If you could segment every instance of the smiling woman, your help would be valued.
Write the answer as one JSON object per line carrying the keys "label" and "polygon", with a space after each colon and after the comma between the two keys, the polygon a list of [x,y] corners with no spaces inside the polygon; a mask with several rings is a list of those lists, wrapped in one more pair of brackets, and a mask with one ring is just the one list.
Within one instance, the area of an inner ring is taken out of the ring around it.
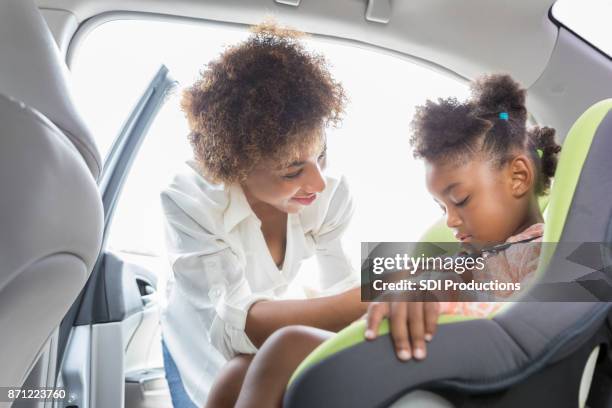
{"label": "smiling woman", "polygon": [[[349,100],[341,127],[327,129],[328,171],[340,170],[351,182],[352,193],[356,201],[355,217],[346,233],[346,249],[353,261],[358,263],[361,241],[415,241],[441,214],[421,197],[429,197],[422,179],[423,167],[411,157],[407,136],[414,106],[440,95],[467,96],[467,85],[424,65],[383,51],[325,38],[306,36],[301,41],[309,49],[315,49],[324,54],[338,81],[342,82]],[[183,86],[194,84],[204,64],[213,59],[229,44],[234,44],[247,38],[248,32],[237,26],[179,21],[152,21],[131,19],[107,22],[92,30],[79,44],[73,55],[72,69],[76,84],[75,89],[85,115],[92,128],[103,156],[109,149],[125,117],[150,78],[162,62],[168,67],[172,76]],[[154,121],[130,172],[115,212],[108,241],[114,251],[145,257],[136,261],[150,263],[153,257],[164,256],[163,227],[160,221],[161,208],[156,198],[159,190],[170,182],[171,177],[192,154],[186,135],[189,131],[176,93],[167,102]],[[300,274],[297,283],[317,290],[318,284],[314,274]],[[303,271],[312,271],[315,267],[314,262],[304,262]],[[292,296],[304,295],[299,285],[291,289]],[[386,211],[380,212],[382,201]]]}
{"label": "smiling woman", "polygon": [[308,52],[297,40],[301,33],[285,29],[282,30],[270,24],[261,24],[247,41],[227,49],[218,60],[209,63],[201,78],[185,91],[182,103],[191,130],[190,139],[197,160],[209,180],[230,183],[244,180],[258,162],[265,158],[275,163],[275,168],[294,167],[289,165],[296,161],[300,162],[299,153],[305,150],[321,150],[325,139],[324,126],[338,124],[344,109],[345,97],[344,90],[329,74],[326,61],[322,56]]}
{"label": "smiling woman", "polygon": [[[200,405],[206,402],[209,407],[233,406],[239,386],[253,355],[272,333],[287,325],[302,324],[332,331],[342,328],[365,312],[365,304],[361,303],[355,274],[340,242],[353,213],[353,204],[345,179],[323,174],[327,125],[338,123],[344,107],[344,89],[332,77],[322,56],[307,51],[297,39],[298,33],[269,24],[255,27],[247,40],[229,48],[203,70],[199,79],[184,92],[181,105],[187,116],[194,157],[187,170],[179,173],[161,196],[166,224],[168,253],[172,270],[168,303],[162,318],[166,367],[176,366],[190,399]],[[330,295],[314,300],[278,300],[296,275],[301,261],[316,255],[320,265],[319,273],[323,288]],[[228,360],[208,397],[202,387],[202,376],[215,373],[223,364],[206,371],[206,364]],[[170,382],[174,401],[186,399],[182,385]],[[167,371],[169,379],[176,377],[172,371]]]}
{"label": "smiling woman", "polygon": [[[174,332],[189,342],[180,353],[172,334],[166,337],[166,367],[178,367],[193,400],[203,402],[220,366],[240,345],[239,336],[258,346],[265,337],[266,330],[243,333],[263,322],[269,324],[268,309],[288,313],[292,302],[264,301],[273,298],[297,299],[305,296],[301,284],[310,294],[331,295],[354,283],[349,260],[358,261],[361,239],[386,240],[413,240],[440,214],[419,197],[426,197],[421,167],[410,158],[407,136],[412,107],[426,98],[441,94],[465,95],[464,84],[397,56],[318,38],[287,36],[283,34],[260,44],[303,45],[303,55],[314,61],[297,80],[284,82],[290,92],[259,95],[270,100],[254,109],[221,110],[232,113],[227,129],[239,129],[238,119],[251,120],[254,111],[278,113],[271,102],[281,101],[286,94],[291,115],[278,117],[276,123],[261,122],[269,132],[250,132],[238,143],[197,151],[202,138],[192,130],[221,129],[224,121],[197,123],[202,114],[186,97],[182,106],[195,109],[191,126],[185,119],[175,94],[162,109],[146,138],[121,195],[109,236],[109,246],[124,258],[160,273],[160,282],[164,282],[163,231],[167,229],[176,280],[169,279],[167,302],[184,305],[164,314],[164,334]],[[249,40],[247,31],[231,26],[144,21],[115,21],[99,26],[80,45],[73,64],[77,90],[104,151],[109,147],[121,120],[149,73],[164,63],[182,84],[194,84],[187,89],[187,96],[212,66],[201,66],[217,60],[226,45],[225,56],[237,52],[238,46],[227,46]],[[204,329],[193,335],[193,325],[180,323],[190,304],[202,294],[210,300],[196,305],[215,332],[220,353],[206,341],[200,341]],[[304,77],[327,65],[343,86],[321,71],[318,91],[327,89],[328,100],[317,94],[303,96],[311,103],[300,108],[295,93],[304,91]],[[244,309],[255,297],[242,297],[245,286],[258,293],[269,287],[272,280],[273,292],[262,297],[250,320],[245,320]],[[207,152],[216,152],[210,163],[218,179],[236,180],[247,174],[240,187],[223,188],[202,164]],[[288,134],[288,140],[296,140],[273,154],[279,130],[286,131],[292,118],[303,124]],[[358,297],[354,293],[334,298],[333,310],[346,315]],[[341,128],[324,126],[337,124],[345,91],[351,96]],[[329,306],[317,299],[312,305],[312,326]],[[246,149],[240,156],[249,160],[235,162],[236,154],[217,160],[228,149]],[[282,71],[282,63],[271,70],[280,79],[291,78],[292,70]],[[211,281],[191,280],[187,270],[198,276],[206,269]],[[210,247],[197,239],[218,230]],[[181,243],[191,256],[174,252],[173,243]],[[363,81],[364,73],[385,72],[371,81]],[[353,182],[350,196],[347,179],[336,175],[338,168]],[[267,71],[249,72],[248,66],[242,66],[255,80]],[[239,290],[229,290],[222,285],[240,282]],[[326,110],[331,113],[308,124],[307,117],[315,118]],[[164,194],[161,208],[158,197],[163,185],[169,185]],[[246,264],[258,266],[246,269],[245,276],[238,273]],[[261,89],[274,91],[283,81]],[[234,299],[241,299],[240,308],[232,306]],[[172,225],[163,225],[161,212]],[[312,50],[325,53],[325,59],[318,57]],[[410,189],[396,189],[397,185],[411,185]],[[236,70],[227,79],[236,82]],[[345,245],[340,245],[339,236],[345,235]],[[348,221],[354,210],[355,216],[349,228]],[[336,323],[329,321],[329,328],[335,330]],[[257,41],[251,38],[251,53]],[[182,164],[194,155],[197,160]],[[260,33],[260,40],[271,32]]]}

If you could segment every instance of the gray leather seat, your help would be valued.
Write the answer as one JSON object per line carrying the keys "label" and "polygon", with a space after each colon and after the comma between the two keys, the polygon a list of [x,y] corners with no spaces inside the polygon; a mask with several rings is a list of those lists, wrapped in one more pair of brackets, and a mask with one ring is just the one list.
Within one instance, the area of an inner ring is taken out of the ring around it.
{"label": "gray leather seat", "polygon": [[96,180],[100,173],[101,161],[93,140],[73,103],[68,84],[68,71],[44,20],[32,0],[2,0],[0,6],[0,168],[0,387],[13,387],[22,385],[44,345],[82,289],[96,260],[100,248],[103,228],[103,211]]}

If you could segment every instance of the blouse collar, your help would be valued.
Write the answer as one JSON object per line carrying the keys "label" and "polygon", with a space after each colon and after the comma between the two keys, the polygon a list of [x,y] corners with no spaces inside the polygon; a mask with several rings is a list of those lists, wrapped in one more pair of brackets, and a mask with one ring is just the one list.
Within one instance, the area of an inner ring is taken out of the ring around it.
{"label": "blouse collar", "polygon": [[231,231],[234,228],[242,221],[251,215],[255,215],[252,210],[247,200],[242,188],[239,184],[233,184],[228,187],[229,202],[224,213],[224,227],[227,232]]}

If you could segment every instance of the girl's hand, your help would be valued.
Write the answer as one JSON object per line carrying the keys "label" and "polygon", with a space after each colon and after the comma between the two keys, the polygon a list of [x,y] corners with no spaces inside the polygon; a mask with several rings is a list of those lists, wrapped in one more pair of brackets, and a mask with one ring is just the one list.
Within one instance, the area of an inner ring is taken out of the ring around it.
{"label": "girl's hand", "polygon": [[406,361],[414,357],[418,360],[424,359],[426,355],[426,342],[431,340],[436,331],[438,317],[440,313],[440,303],[435,301],[423,302],[374,302],[370,304],[368,309],[365,336],[368,341],[376,338],[379,326],[383,317],[389,317],[391,335],[397,355],[400,360]]}

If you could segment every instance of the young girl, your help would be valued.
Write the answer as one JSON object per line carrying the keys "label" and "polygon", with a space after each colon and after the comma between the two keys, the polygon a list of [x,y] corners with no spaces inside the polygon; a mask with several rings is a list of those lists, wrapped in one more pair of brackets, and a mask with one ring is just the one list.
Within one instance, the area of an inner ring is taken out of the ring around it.
{"label": "young girl", "polygon": [[[554,140],[554,130],[546,127],[526,129],[525,91],[507,75],[484,76],[474,83],[472,97],[466,104],[452,98],[429,101],[417,110],[413,123],[414,132],[411,141],[417,156],[425,160],[427,187],[446,215],[447,226],[453,230],[455,236],[464,246],[482,248],[502,243],[539,242],[543,234],[543,220],[537,197],[546,194],[554,174],[560,149]],[[479,317],[486,317],[503,307],[503,302],[383,302],[370,304],[365,338],[374,339],[382,317],[389,317],[391,335],[399,358],[403,360],[426,358],[426,342],[434,335],[439,313]],[[505,282],[520,283],[523,288],[527,285],[537,269],[540,245],[512,245],[501,253],[486,260],[486,268],[483,274],[473,274],[474,281],[491,281],[495,279]],[[495,293],[500,300],[511,295],[511,292]]]}
{"label": "young girl", "polygon": [[[418,110],[413,122],[414,132],[411,140],[416,156],[425,159],[427,187],[445,213],[448,227],[454,231],[456,238],[466,246],[482,247],[501,243],[542,239],[543,220],[538,203],[538,195],[546,193],[554,173],[560,148],[554,141],[554,130],[549,128],[526,129],[525,91],[506,74],[482,77],[472,84],[473,96],[468,102],[462,103],[452,98],[428,102]],[[282,329],[269,338],[259,351],[248,370],[236,407],[280,406],[287,382],[299,362],[305,357],[303,344],[314,347],[334,334],[295,326]],[[500,307],[502,303],[434,302],[386,302],[371,304],[368,311],[366,339],[374,339],[381,320],[386,316],[390,317],[391,333],[400,360],[426,358],[425,342],[433,337],[439,314],[451,313],[475,316],[489,315]],[[506,262],[487,264],[488,278],[493,274],[507,281],[526,283],[536,270],[539,251],[530,246],[517,246],[505,255]]]}

